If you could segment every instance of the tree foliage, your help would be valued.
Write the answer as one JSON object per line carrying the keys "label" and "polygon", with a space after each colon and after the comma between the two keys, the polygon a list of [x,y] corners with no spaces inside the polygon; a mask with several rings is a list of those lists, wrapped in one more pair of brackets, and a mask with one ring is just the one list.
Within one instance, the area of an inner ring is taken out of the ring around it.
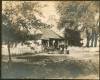
{"label": "tree foliage", "polygon": [[47,26],[45,27],[51,26],[42,22],[41,21],[41,20],[37,18],[37,14],[39,16],[43,16],[42,12],[41,11],[42,6],[37,2],[33,1],[35,2],[22,1],[18,2],[12,1],[3,1],[2,4],[2,29],[1,27],[2,31],[2,42],[6,43],[8,46],[7,45],[9,54],[9,60],[11,60],[10,48],[11,46],[12,45],[20,43],[20,42],[23,43],[26,41],[31,40],[35,40],[36,36],[36,34],[31,35],[30,32],[30,28],[35,28],[37,29],[41,27],[42,26]]}
{"label": "tree foliage", "polygon": [[78,27],[78,23],[81,22],[85,25],[90,25],[90,26],[95,24],[94,17],[96,12],[99,12],[99,1],[65,1],[67,2],[63,1],[62,2],[58,2],[57,9],[57,10],[60,15],[60,20],[58,24],[58,28],[61,28],[65,26],[65,23],[70,23],[74,25],[75,28],[73,29],[77,29],[75,26],[76,24]]}
{"label": "tree foliage", "polygon": [[[99,29],[98,25],[97,25],[99,21],[99,17],[98,20],[95,20],[95,17],[98,12],[99,14],[99,6],[100,2],[98,1],[68,1],[64,2],[66,1],[62,1],[57,3],[59,4],[56,6],[56,8],[60,16],[60,21],[59,19],[58,27],[59,29],[64,28],[65,28],[65,35],[71,34],[75,36],[76,35],[71,33],[73,32],[68,33],[68,30],[66,33],[66,29],[67,29],[71,30],[70,29],[74,31],[78,31],[80,34],[80,31],[85,33],[87,35],[85,35],[87,38],[87,46],[89,46],[89,42],[91,39],[91,43],[92,45],[94,41],[96,43],[94,43],[96,47],[97,42],[98,29]],[[75,43],[79,40],[78,37],[74,43]],[[71,38],[71,39],[75,40],[76,39],[70,36]],[[80,25],[81,27],[79,30]],[[69,38],[65,39],[68,40],[68,39]]]}
{"label": "tree foliage", "polygon": [[[45,23],[41,22],[41,20],[37,18],[37,14],[39,16],[43,16],[41,9],[42,8],[44,7],[42,6],[37,2],[33,1],[35,2],[28,1],[24,1],[18,2],[10,1],[6,2],[8,1],[4,2],[3,1],[2,15],[3,19],[2,17],[2,24],[3,22],[2,28],[3,34],[2,32],[3,36],[3,37],[6,37],[7,40],[7,37],[7,36],[11,39],[8,39],[8,40],[12,39],[11,41],[13,40],[14,42],[13,38],[17,41],[24,41],[28,39],[28,38],[31,39],[27,36],[29,36],[29,29],[31,28],[35,28],[37,29],[41,27],[42,26],[50,27],[48,26],[51,26]],[[10,35],[6,34],[6,29],[8,29],[9,27],[9,31],[8,32],[9,34]],[[3,39],[3,40],[6,39],[4,38]],[[13,37],[15,37],[16,35],[16,38]],[[12,37],[10,37],[11,35]],[[18,35],[18,39],[17,37]],[[14,32],[11,32],[12,31]],[[31,36],[32,38],[32,35]],[[33,36],[34,38],[34,35]]]}

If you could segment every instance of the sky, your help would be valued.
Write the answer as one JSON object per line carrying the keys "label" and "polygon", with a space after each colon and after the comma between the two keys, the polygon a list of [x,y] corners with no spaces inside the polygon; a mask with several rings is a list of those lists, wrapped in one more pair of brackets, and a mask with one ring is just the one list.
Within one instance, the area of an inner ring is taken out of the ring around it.
{"label": "sky", "polygon": [[55,7],[57,6],[55,6],[57,2],[53,1],[43,1],[39,3],[42,5],[48,5],[40,10],[43,12],[44,17],[41,18],[43,22],[45,22],[49,24],[52,24],[56,26],[56,22],[60,21],[59,20],[59,14],[57,12]]}
{"label": "sky", "polygon": [[57,1],[46,1],[42,2],[39,2],[43,5],[47,5],[47,7],[44,7],[42,10],[45,17],[46,18],[42,19],[43,21],[49,24],[55,25],[52,27],[52,30],[59,34],[59,35],[63,36],[62,32],[60,32],[57,28],[57,22],[58,22],[60,17],[59,16],[59,15],[56,10],[56,7]]}

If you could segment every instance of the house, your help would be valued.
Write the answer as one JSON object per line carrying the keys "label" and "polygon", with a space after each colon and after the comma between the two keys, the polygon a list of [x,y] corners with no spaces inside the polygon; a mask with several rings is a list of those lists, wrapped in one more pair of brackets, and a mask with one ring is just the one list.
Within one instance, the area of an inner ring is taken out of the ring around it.
{"label": "house", "polygon": [[68,45],[73,46],[73,45],[76,46],[82,46],[81,40],[82,41],[80,32],[78,31],[73,30],[69,29],[65,29],[65,41]]}
{"label": "house", "polygon": [[[43,49],[47,49],[48,48],[48,49],[58,49],[59,48],[59,46],[61,43],[64,42],[64,37],[60,36],[60,35],[53,31],[54,31],[48,28],[39,28],[39,29],[35,30],[37,32],[38,31],[39,33],[38,34],[41,34],[39,36],[38,35],[36,36],[37,37],[36,40],[32,41],[35,45],[37,45],[37,46],[42,46]],[[34,46],[36,48],[36,46]],[[32,29],[31,32],[32,32]],[[34,31],[34,30],[33,30]],[[32,46],[32,45],[31,46]]]}
{"label": "house", "polygon": [[57,34],[57,33],[50,29],[46,28],[42,28],[39,30],[43,33],[42,34],[39,39],[40,41],[41,39],[41,43],[44,48],[49,48],[49,49],[53,48],[54,49],[58,49],[60,44],[64,41],[64,38],[61,36]]}

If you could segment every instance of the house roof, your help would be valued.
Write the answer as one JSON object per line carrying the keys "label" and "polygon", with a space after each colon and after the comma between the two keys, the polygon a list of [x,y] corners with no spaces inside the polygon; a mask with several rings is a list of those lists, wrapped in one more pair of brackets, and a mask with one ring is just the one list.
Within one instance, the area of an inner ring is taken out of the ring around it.
{"label": "house roof", "polygon": [[62,37],[52,30],[50,29],[45,28],[47,29],[44,28],[39,30],[43,33],[42,34],[41,39],[47,39],[47,40],[51,38],[56,39],[63,39],[63,37]]}

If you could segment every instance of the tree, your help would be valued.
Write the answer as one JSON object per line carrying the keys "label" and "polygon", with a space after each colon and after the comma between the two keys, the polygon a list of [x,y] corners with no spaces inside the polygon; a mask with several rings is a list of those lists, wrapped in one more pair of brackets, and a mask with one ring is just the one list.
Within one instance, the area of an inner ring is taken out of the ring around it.
{"label": "tree", "polygon": [[[34,38],[29,38],[32,36],[30,35],[25,32],[21,31],[17,31],[13,28],[11,23],[9,19],[6,15],[2,15],[2,22],[3,20],[2,25],[2,31],[1,29],[2,33],[2,43],[3,41],[6,45],[7,44],[8,51],[9,55],[9,61],[11,61],[11,54],[10,49],[11,45],[17,44],[21,42],[22,43],[23,43],[29,39],[30,40]],[[33,35],[33,37],[34,37],[34,36]]]}
{"label": "tree", "polygon": [[[17,45],[19,43],[23,43],[28,40],[34,40],[36,37],[36,33],[35,35],[31,35],[29,34],[29,30],[30,26],[32,28],[38,28],[42,26],[40,25],[45,25],[47,24],[43,23],[38,19],[37,18],[35,14],[37,13],[37,14],[42,16],[42,13],[40,9],[41,8],[39,4],[40,3],[34,2],[27,2],[23,1],[18,3],[16,2],[12,3],[14,4],[10,3],[13,2],[13,1],[5,2],[7,1],[3,2],[2,13],[2,42],[3,42],[8,45],[7,48],[8,46],[9,57],[9,61],[11,61],[11,56],[10,49],[11,45],[15,45],[13,44]],[[6,4],[3,3],[7,2],[6,3]]]}
{"label": "tree", "polygon": [[10,45],[14,43],[13,42],[19,41],[17,40],[21,38],[17,36],[19,35],[15,33],[15,30],[10,26],[12,26],[10,21],[6,15],[2,15],[2,22],[3,20],[2,25],[2,41],[6,43],[4,44],[7,44],[9,56],[9,61],[11,61],[11,56],[10,49]]}
{"label": "tree", "polygon": [[[58,2],[57,9],[57,10],[60,15],[60,20],[58,24],[58,28],[60,29],[66,27],[68,29],[69,28],[73,30],[76,30],[80,32],[78,29],[79,25],[79,23],[82,23],[83,24],[82,29],[83,27],[85,31],[87,26],[88,27],[92,28],[95,23],[93,22],[95,22],[94,19],[95,12],[99,10],[99,7],[97,3],[99,2],[91,1],[65,1],[67,2],[63,1],[62,2]],[[89,40],[88,38],[87,40]]]}

